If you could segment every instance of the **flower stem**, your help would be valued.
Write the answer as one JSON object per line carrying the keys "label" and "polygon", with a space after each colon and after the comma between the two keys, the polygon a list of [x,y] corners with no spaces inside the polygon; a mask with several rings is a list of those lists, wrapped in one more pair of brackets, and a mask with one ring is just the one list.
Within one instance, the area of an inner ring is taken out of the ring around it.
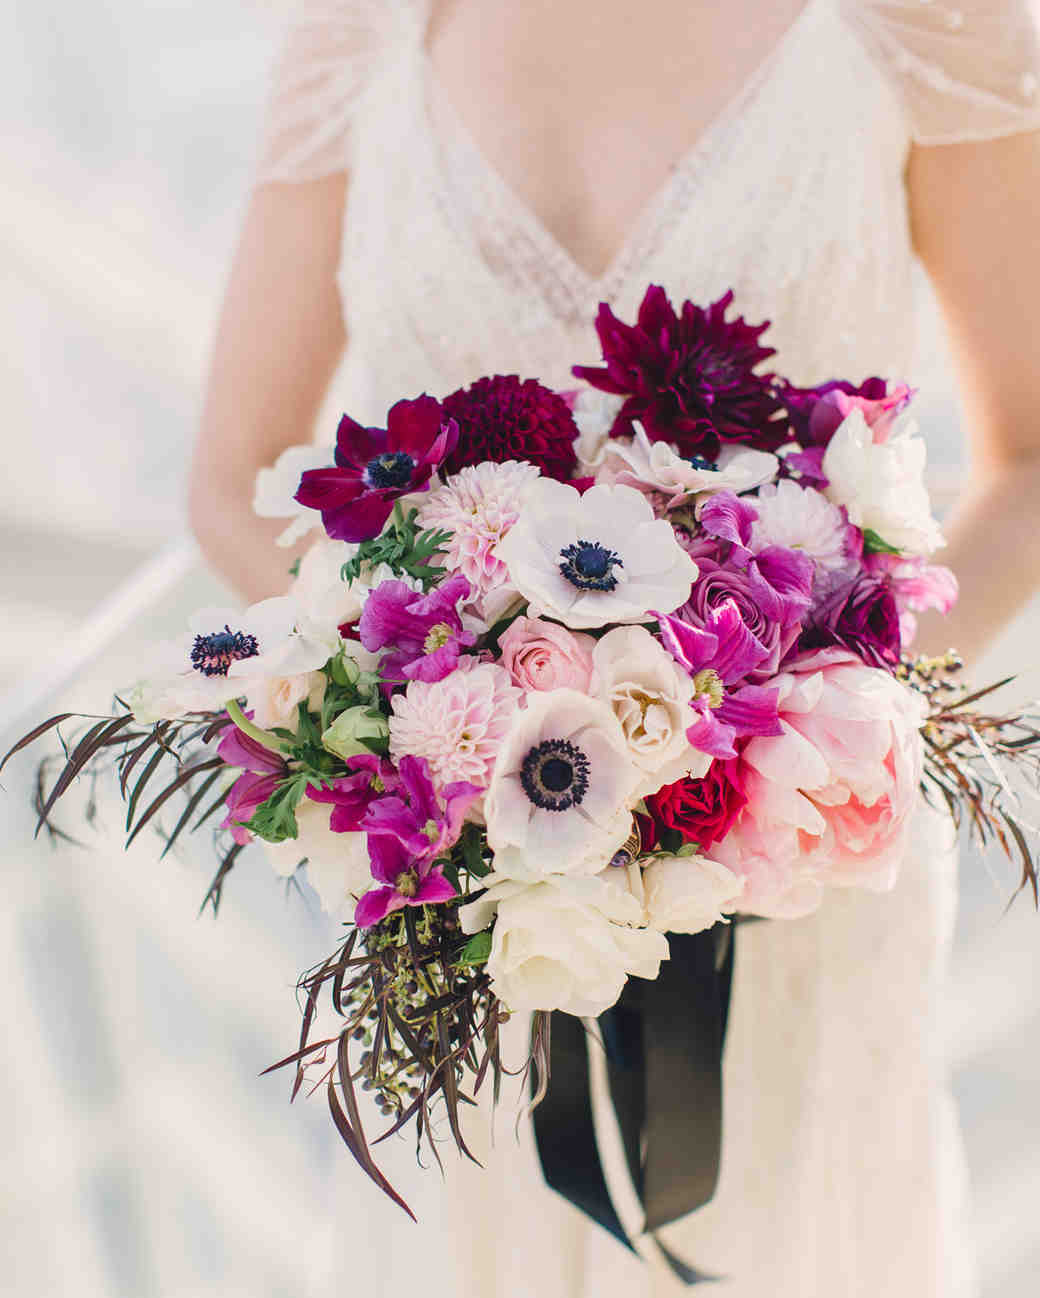
{"label": "flower stem", "polygon": [[234,725],[243,733],[268,750],[284,757],[287,751],[280,741],[269,732],[257,726],[244,715],[237,701],[231,700],[226,703],[226,710]]}

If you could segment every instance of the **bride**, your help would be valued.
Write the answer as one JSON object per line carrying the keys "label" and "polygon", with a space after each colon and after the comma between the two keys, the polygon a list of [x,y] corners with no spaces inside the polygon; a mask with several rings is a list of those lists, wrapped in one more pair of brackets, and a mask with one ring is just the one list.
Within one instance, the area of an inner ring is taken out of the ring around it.
{"label": "bride", "polygon": [[[482,372],[518,372],[564,388],[572,357],[595,361],[591,320],[601,299],[630,319],[648,281],[705,304],[730,288],[750,321],[771,318],[777,368],[806,385],[840,374],[914,377],[913,259],[924,263],[945,313],[976,451],[971,484],[950,527],[946,559],[962,580],[961,621],[922,627],[922,639],[975,656],[1031,592],[1040,562],[1040,439],[1033,317],[1040,294],[1040,56],[1027,0],[771,0],[643,0],[302,0],[278,73],[263,168],[249,208],[220,327],[194,473],[193,523],[211,560],[251,599],[283,588],[288,559],[249,508],[254,471],[309,435],[343,353],[346,408],[373,425],[400,394],[444,394]],[[673,1251],[720,1278],[714,1290],[744,1298],[952,1298],[972,1291],[960,1214],[960,1151],[934,1040],[937,1004],[955,904],[953,846],[922,809],[915,844],[893,894],[834,893],[815,916],[741,931],[726,1056],[723,1172],[715,1200],[664,1234]],[[527,1123],[517,1145],[508,1113],[480,1171],[446,1160],[447,1177],[416,1169],[410,1146],[390,1149],[391,1179],[404,1179],[422,1224],[416,1228],[379,1197],[347,1158],[320,1238],[300,1243],[313,1293],[424,1294],[457,1298],[637,1298],[679,1291],[653,1247],[634,1257],[542,1185]]]}

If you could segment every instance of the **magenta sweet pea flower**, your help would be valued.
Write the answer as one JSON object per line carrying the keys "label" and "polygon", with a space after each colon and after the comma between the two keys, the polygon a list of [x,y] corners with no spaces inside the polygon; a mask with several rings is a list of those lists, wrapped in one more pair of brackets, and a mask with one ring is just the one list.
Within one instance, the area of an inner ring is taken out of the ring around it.
{"label": "magenta sweet pea flower", "polygon": [[716,758],[728,759],[736,756],[736,740],[754,735],[767,736],[781,733],[777,716],[777,693],[773,689],[746,684],[734,689],[728,687],[745,677],[763,657],[764,649],[747,628],[734,601],[729,600],[710,612],[711,630],[695,627],[671,615],[659,615],[661,643],[688,673],[699,688],[690,705],[696,716],[686,733],[693,747]]}
{"label": "magenta sweet pea flower", "polygon": [[394,836],[370,834],[368,840],[372,877],[384,886],[368,890],[359,900],[355,912],[355,923],[360,928],[370,928],[395,911],[406,907],[442,903],[457,895],[455,887],[445,878],[441,867],[433,865],[431,861],[419,862],[412,857],[403,843]]}
{"label": "magenta sweet pea flower", "polygon": [[333,805],[330,817],[330,829],[334,832],[355,832],[359,830],[364,816],[375,801],[386,794],[395,792],[402,786],[397,771],[391,762],[374,754],[360,754],[349,757],[346,763],[352,774],[334,780],[325,788],[308,787],[305,795],[314,801]]}
{"label": "magenta sweet pea flower", "polygon": [[470,585],[466,577],[456,573],[427,594],[418,594],[402,581],[388,580],[381,583],[367,599],[359,624],[359,637],[365,649],[374,652],[387,649],[380,663],[381,674],[387,682],[396,683],[414,679],[429,682],[441,681],[457,667],[462,649],[471,647],[477,638],[473,632],[463,630],[457,606],[470,595]]}
{"label": "magenta sweet pea flower", "polygon": [[345,414],[338,427],[334,467],[310,470],[304,473],[295,500],[303,506],[321,511],[323,525],[330,538],[357,543],[379,535],[396,502],[403,495],[425,489],[434,470],[455,447],[459,436],[457,426],[445,417],[440,403],[426,394],[415,399],[397,402],[389,411],[386,430],[363,427]]}
{"label": "magenta sweet pea flower", "polygon": [[442,868],[433,862],[457,841],[467,811],[481,791],[465,781],[448,785],[438,799],[425,760],[409,755],[402,758],[399,767],[400,786],[396,792],[373,801],[357,826],[367,832],[373,877],[384,886],[368,891],[358,902],[355,920],[359,927],[370,927],[403,906],[440,903],[456,895],[454,887],[444,878]]}
{"label": "magenta sweet pea flower", "polygon": [[228,766],[241,769],[242,773],[228,791],[225,801],[227,812],[219,827],[230,830],[233,840],[243,846],[252,840],[252,834],[244,827],[258,808],[276,791],[287,772],[286,762],[280,757],[231,724],[226,730],[217,748],[217,754]]}

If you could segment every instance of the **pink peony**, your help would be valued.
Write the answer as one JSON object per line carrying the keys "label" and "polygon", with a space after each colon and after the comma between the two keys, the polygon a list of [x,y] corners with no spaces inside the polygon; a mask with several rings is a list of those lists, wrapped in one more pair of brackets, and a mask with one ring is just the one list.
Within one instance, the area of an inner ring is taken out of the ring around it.
{"label": "pink peony", "polygon": [[741,909],[775,917],[793,917],[819,908],[825,886],[858,886],[882,892],[893,886],[904,854],[921,776],[921,702],[914,693],[883,670],[867,667],[845,650],[828,649],[795,661],[771,683],[779,689],[782,736],[751,739],[744,748],[734,776],[749,801],[729,834],[712,848],[714,857],[748,880]]}
{"label": "pink peony", "polygon": [[426,759],[432,783],[438,792],[455,782],[465,782],[484,790],[489,784],[497,753],[518,710],[521,691],[511,683],[508,673],[499,666],[468,659],[447,677],[436,682],[412,681],[404,692],[393,697],[389,744],[391,757],[398,762],[407,755]]}
{"label": "pink peony", "polygon": [[592,670],[592,652],[597,644],[595,638],[588,634],[572,632],[560,625],[540,618],[518,617],[500,638],[501,664],[509,673],[514,683],[525,691],[545,691],[566,687],[588,693]]}

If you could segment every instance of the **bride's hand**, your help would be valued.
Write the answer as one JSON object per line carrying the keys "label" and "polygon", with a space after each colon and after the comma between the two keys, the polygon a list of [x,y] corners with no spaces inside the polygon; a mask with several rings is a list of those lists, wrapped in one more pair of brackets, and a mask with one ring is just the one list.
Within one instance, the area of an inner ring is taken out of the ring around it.
{"label": "bride's hand", "polygon": [[285,524],[256,517],[251,508],[256,471],[272,463],[286,446],[311,441],[313,424],[346,342],[335,277],[339,257],[346,182],[343,174],[303,184],[265,184],[251,198],[221,313],[191,475],[190,512],[192,526],[209,561],[244,597],[253,600],[285,591],[289,567],[297,551],[276,548],[274,541]]}
{"label": "bride's hand", "polygon": [[954,570],[961,584],[961,602],[947,620],[932,614],[922,619],[918,642],[921,650],[934,651],[954,645],[970,660],[976,658],[1040,585],[1040,361],[1037,321],[1040,310],[1040,136],[1039,132],[990,141],[914,148],[907,172],[914,245],[933,282],[949,331],[972,448],[972,467],[967,471],[962,501],[947,524],[948,548],[935,556]]}

